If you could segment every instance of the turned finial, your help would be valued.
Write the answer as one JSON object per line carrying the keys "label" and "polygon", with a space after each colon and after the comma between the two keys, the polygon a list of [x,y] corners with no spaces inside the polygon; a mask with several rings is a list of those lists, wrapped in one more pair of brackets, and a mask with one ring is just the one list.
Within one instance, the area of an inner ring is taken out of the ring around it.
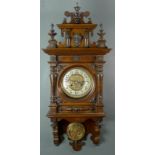
{"label": "turned finial", "polygon": [[54,37],[57,35],[57,34],[54,29],[54,25],[52,22],[51,27],[51,29],[49,33],[48,33],[51,37],[50,41],[49,39],[49,44],[47,48],[56,48],[57,46],[57,42]]}

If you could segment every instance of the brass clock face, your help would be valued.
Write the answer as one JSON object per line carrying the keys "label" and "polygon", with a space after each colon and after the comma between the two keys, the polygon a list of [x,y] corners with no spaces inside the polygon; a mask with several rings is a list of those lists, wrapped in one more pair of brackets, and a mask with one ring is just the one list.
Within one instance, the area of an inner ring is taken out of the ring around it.
{"label": "brass clock face", "polygon": [[92,75],[86,70],[82,68],[73,68],[66,72],[63,78],[62,83],[62,88],[65,94],[69,96],[69,97],[76,98],[81,98],[85,96],[93,89],[94,85],[94,81]]}

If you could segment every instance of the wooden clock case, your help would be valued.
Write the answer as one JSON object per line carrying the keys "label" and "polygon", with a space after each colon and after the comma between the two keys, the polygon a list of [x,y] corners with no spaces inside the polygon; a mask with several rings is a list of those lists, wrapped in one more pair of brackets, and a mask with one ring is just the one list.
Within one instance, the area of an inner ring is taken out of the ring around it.
{"label": "wooden clock case", "polygon": [[[83,137],[79,140],[73,140],[69,138],[70,142],[74,150],[79,151],[84,143],[83,141],[86,140],[88,134],[91,134],[91,139],[94,144],[99,144],[100,140],[100,132],[101,124],[102,120],[105,115],[104,111],[103,98],[103,75],[104,55],[106,54],[111,50],[106,47],[98,47],[93,43],[90,42],[90,36],[89,39],[89,47],[85,48],[83,40],[81,42],[79,47],[74,47],[72,38],[74,34],[78,32],[81,36],[87,31],[89,35],[97,25],[90,23],[85,24],[83,23],[64,23],[58,25],[62,33],[69,30],[71,39],[71,48],[65,47],[66,41],[63,42],[56,45],[58,47],[52,48],[48,47],[42,50],[52,58],[49,62],[50,68],[51,97],[51,103],[50,101],[48,116],[53,124],[52,123],[53,130],[54,144],[58,145],[64,140],[63,135],[67,133],[67,128],[69,124],[74,123],[81,123],[85,129],[85,133]],[[71,68],[83,68],[89,72],[92,76],[95,84],[94,88],[85,96],[78,99],[72,98],[66,95],[63,91],[61,85],[64,74]]]}

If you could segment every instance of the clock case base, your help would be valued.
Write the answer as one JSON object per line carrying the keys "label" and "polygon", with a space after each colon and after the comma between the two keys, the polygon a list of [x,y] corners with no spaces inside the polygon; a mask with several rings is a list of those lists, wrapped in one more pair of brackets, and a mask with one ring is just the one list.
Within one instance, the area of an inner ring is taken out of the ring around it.
{"label": "clock case base", "polygon": [[75,151],[80,151],[83,145],[85,145],[84,141],[87,139],[88,134],[91,134],[91,137],[90,137],[93,143],[97,145],[98,144],[100,143],[100,133],[102,118],[96,118],[90,119],[90,117],[87,121],[87,119],[84,121],[80,121],[80,117],[78,121],[78,118],[77,117],[75,121],[73,118],[68,119],[71,121],[68,121],[64,118],[60,119],[61,118],[57,119],[51,119],[51,122],[53,122],[52,126],[53,130],[53,141],[55,145],[58,145],[62,143],[64,139],[63,135],[67,133],[67,127],[70,123],[74,122],[79,122],[81,123],[84,125],[86,132],[85,131],[85,136],[80,140],[76,141],[72,141],[72,140],[68,138],[68,139],[70,142],[70,144]]}

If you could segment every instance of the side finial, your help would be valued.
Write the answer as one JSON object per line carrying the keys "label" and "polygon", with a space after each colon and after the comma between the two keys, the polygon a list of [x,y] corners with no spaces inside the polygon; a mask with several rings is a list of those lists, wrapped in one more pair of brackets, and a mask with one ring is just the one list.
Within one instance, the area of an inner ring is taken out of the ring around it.
{"label": "side finial", "polygon": [[100,28],[99,33],[96,34],[100,37],[99,38],[97,42],[97,46],[101,48],[106,48],[105,42],[107,41],[104,40],[104,36],[105,34],[103,28],[103,24],[98,25],[100,26]]}
{"label": "side finial", "polygon": [[57,34],[54,29],[54,24],[52,22],[51,27],[51,29],[49,33],[49,35],[50,35],[52,40],[54,40],[55,35],[57,35]]}
{"label": "side finial", "polygon": [[103,31],[103,24],[101,22],[100,27],[100,31]]}
{"label": "side finial", "polygon": [[57,35],[57,34],[54,29],[54,25],[52,22],[51,27],[51,29],[49,33],[48,33],[51,37],[50,41],[49,39],[49,44],[47,48],[56,48],[57,46],[57,42],[54,37]]}

